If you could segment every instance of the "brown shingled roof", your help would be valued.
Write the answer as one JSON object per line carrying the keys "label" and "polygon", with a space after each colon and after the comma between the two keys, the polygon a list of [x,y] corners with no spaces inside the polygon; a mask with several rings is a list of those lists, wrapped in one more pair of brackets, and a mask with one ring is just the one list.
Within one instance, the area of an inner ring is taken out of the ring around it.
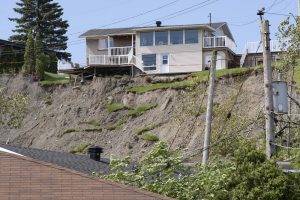
{"label": "brown shingled roof", "polygon": [[19,199],[17,200],[28,199],[34,200],[41,199],[54,199],[58,200],[67,199],[82,199],[91,200],[89,199],[114,200],[171,200],[171,198],[166,197],[140,189],[120,184],[115,183],[86,175],[82,173],[34,159],[26,157],[3,152],[0,152],[0,195],[1,199]]}

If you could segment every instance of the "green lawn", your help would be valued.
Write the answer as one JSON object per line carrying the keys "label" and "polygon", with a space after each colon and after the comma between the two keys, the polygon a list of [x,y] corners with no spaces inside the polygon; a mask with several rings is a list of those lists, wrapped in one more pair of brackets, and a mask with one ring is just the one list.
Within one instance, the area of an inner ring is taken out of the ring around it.
{"label": "green lawn", "polygon": [[[207,82],[208,80],[208,71],[203,71],[201,72],[197,72],[192,74],[192,77],[186,80],[168,83],[158,83],[146,85],[142,85],[134,86],[128,88],[128,91],[140,94],[150,91],[161,89],[165,89],[169,88],[176,89],[182,89],[190,87],[193,87],[202,82]],[[229,76],[243,75],[248,72],[251,72],[257,69],[257,67],[249,67],[245,68],[224,69],[222,70],[217,70],[216,75],[217,78]]]}
{"label": "green lawn", "polygon": [[60,75],[48,72],[45,72],[45,78],[42,82],[41,80],[41,85],[45,86],[56,85],[64,84],[68,84],[70,80],[68,76],[67,78],[67,75]]}

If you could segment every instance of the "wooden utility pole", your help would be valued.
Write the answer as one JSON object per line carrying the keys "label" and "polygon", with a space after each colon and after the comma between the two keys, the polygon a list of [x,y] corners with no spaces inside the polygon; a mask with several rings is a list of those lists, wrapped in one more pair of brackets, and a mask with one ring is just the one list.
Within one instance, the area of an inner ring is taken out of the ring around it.
{"label": "wooden utility pole", "polygon": [[265,106],[266,128],[266,153],[267,159],[270,159],[275,153],[275,147],[272,143],[274,142],[274,123],[273,110],[274,112],[273,103],[272,78],[271,54],[270,49],[270,40],[269,25],[269,21],[267,20],[262,20],[261,23],[261,35],[263,47],[263,60],[264,76],[264,80],[265,102]]}
{"label": "wooden utility pole", "polygon": [[298,18],[300,15],[300,0],[298,0]]}
{"label": "wooden utility pole", "polygon": [[209,150],[211,134],[211,126],[212,116],[213,104],[213,100],[215,85],[215,77],[216,67],[217,51],[213,51],[211,62],[210,72],[209,83],[209,90],[207,108],[206,114],[205,133],[204,139],[203,156],[202,164],[206,164],[208,162],[209,154]]}

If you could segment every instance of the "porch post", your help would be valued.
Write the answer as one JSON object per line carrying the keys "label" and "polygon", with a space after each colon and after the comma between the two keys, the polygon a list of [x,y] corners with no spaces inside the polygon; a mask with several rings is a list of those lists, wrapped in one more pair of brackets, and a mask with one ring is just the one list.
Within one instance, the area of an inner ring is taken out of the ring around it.
{"label": "porch post", "polygon": [[132,33],[132,49],[134,45],[134,35]]}
{"label": "porch post", "polygon": [[110,42],[110,36],[108,34],[108,40],[107,38],[108,44],[107,43],[108,50],[108,55],[111,56]]}

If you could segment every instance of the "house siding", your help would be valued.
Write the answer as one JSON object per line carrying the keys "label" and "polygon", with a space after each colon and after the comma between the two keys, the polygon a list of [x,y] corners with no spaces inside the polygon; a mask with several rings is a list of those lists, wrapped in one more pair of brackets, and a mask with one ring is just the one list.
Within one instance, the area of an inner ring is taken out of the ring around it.
{"label": "house siding", "polygon": [[148,200],[171,199],[139,189],[134,188],[91,177],[74,171],[32,159],[22,156],[13,155],[8,153],[0,152],[0,199],[3,200],[15,199],[22,200],[35,200],[46,199],[65,200],[69,199],[104,200]]}
{"label": "house siding", "polygon": [[[216,68],[219,69],[228,69],[228,54],[227,56],[228,52],[227,51],[223,51],[221,50],[217,52],[217,61],[216,66],[217,64]],[[207,60],[209,56],[211,59],[212,53],[212,51],[205,51],[207,52],[203,52],[204,67],[208,65]]]}
{"label": "house siding", "polygon": [[156,63],[157,69],[154,71],[150,71],[153,73],[160,73],[161,54],[169,54],[169,72],[186,72],[201,71],[203,63],[202,60],[202,51],[203,31],[199,29],[198,40],[199,42],[196,44],[171,45],[148,46],[140,46],[140,31],[136,35],[136,56],[141,60],[143,54],[156,54]]}

